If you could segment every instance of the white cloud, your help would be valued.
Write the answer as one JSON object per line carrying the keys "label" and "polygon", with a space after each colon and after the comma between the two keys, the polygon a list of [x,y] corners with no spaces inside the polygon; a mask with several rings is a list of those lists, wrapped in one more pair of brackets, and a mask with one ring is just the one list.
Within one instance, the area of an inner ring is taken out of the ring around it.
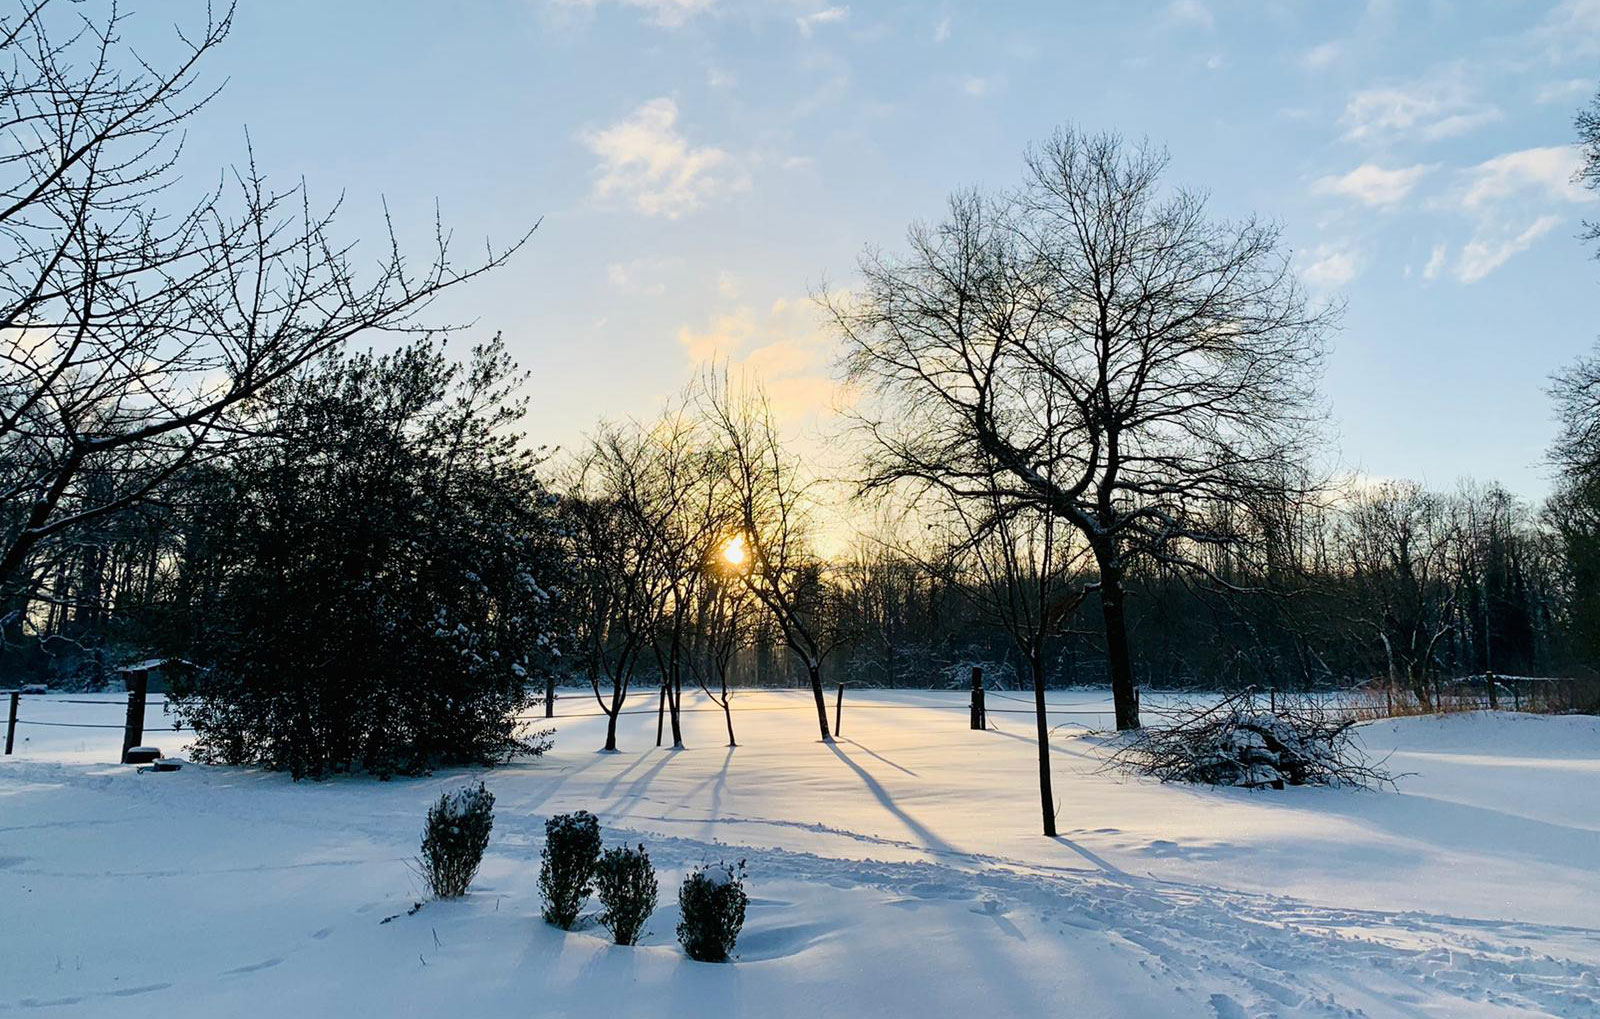
{"label": "white cloud", "polygon": [[1448,246],[1443,243],[1434,245],[1428,261],[1423,270],[1423,278],[1429,280],[1436,279],[1444,269],[1448,254]]}
{"label": "white cloud", "polygon": [[1358,252],[1348,246],[1320,245],[1311,254],[1312,262],[1301,274],[1303,279],[1313,287],[1326,290],[1336,289],[1349,283],[1361,273],[1362,261]]}
{"label": "white cloud", "polygon": [[1473,223],[1471,238],[1461,247],[1451,272],[1461,283],[1473,283],[1483,279],[1518,254],[1526,250],[1563,220],[1551,210],[1552,206],[1592,201],[1594,196],[1572,182],[1572,175],[1582,161],[1577,146],[1548,146],[1505,153],[1459,171],[1457,185],[1431,203],[1433,207],[1465,216]]}
{"label": "white cloud", "polygon": [[708,67],[706,73],[706,84],[712,88],[726,88],[737,84],[737,78],[733,73],[717,67]]}
{"label": "white cloud", "polygon": [[755,376],[765,389],[781,422],[824,417],[844,401],[843,390],[832,376],[831,367],[837,353],[837,341],[811,302],[778,299],[764,310],[746,306],[712,316],[704,328],[680,327],[677,339],[692,365],[721,361]]}
{"label": "white cloud", "polygon": [[982,76],[968,75],[962,79],[962,89],[967,95],[980,98],[1003,91],[1006,81],[1003,75]]}
{"label": "white cloud", "polygon": [[638,10],[648,15],[650,21],[666,27],[680,26],[698,15],[712,10],[718,0],[552,0],[556,7],[594,9],[606,2],[615,3],[619,6]]}
{"label": "white cloud", "polygon": [[1544,214],[1514,236],[1492,238],[1476,237],[1464,246],[1458,259],[1455,274],[1462,283],[1473,283],[1479,281],[1497,269],[1515,255],[1526,250],[1541,237],[1560,223],[1560,217]]}
{"label": "white cloud", "polygon": [[1547,83],[1539,89],[1535,97],[1536,102],[1543,105],[1574,102],[1585,98],[1594,93],[1597,87],[1594,80],[1583,78],[1575,78],[1567,80]]}
{"label": "white cloud", "polygon": [[1322,177],[1313,183],[1313,191],[1322,194],[1334,194],[1352,198],[1373,206],[1391,205],[1402,201],[1432,168],[1422,164],[1392,169],[1386,169],[1374,163],[1366,163],[1342,175],[1333,175]]}
{"label": "white cloud", "polygon": [[935,24],[933,34],[933,41],[936,43],[942,43],[946,41],[950,38],[952,25],[951,20],[948,16],[941,19]]}
{"label": "white cloud", "polygon": [[729,154],[713,146],[693,147],[677,129],[678,107],[674,100],[665,97],[649,100],[619,122],[599,130],[584,132],[581,140],[600,160],[592,193],[598,199],[620,199],[640,213],[676,218],[697,208],[716,195],[748,186],[742,175],[731,172]]}
{"label": "white cloud", "polygon": [[680,257],[668,258],[648,258],[636,259],[625,262],[615,262],[607,264],[607,278],[610,285],[621,292],[649,296],[660,296],[666,293],[667,285],[662,276],[681,272],[685,261]]}
{"label": "white cloud", "polygon": [[1301,66],[1309,70],[1321,70],[1330,66],[1338,60],[1343,54],[1343,45],[1336,41],[1330,41],[1311,48],[1303,53],[1300,59]]}
{"label": "white cloud", "polygon": [[1465,171],[1467,183],[1460,197],[1461,204],[1468,209],[1478,209],[1520,194],[1532,192],[1533,196],[1575,202],[1589,201],[1593,196],[1574,182],[1573,177],[1583,163],[1583,154],[1577,145],[1534,148],[1506,153],[1487,160]]}
{"label": "white cloud", "polygon": [[1191,25],[1209,29],[1214,28],[1214,18],[1208,6],[1200,0],[1174,0],[1166,9],[1166,17],[1171,23]]}
{"label": "white cloud", "polygon": [[1565,0],[1550,11],[1542,23],[1533,30],[1534,40],[1543,46],[1548,57],[1557,62],[1591,57],[1600,54],[1600,0]]}
{"label": "white cloud", "polygon": [[796,23],[802,34],[807,37],[811,36],[817,27],[828,24],[841,22],[847,19],[849,15],[849,8],[845,6],[833,6],[796,18]]}
{"label": "white cloud", "polygon": [[1498,107],[1476,100],[1472,91],[1458,77],[1446,76],[1399,85],[1381,86],[1358,91],[1351,96],[1341,117],[1346,139],[1367,140],[1398,136],[1413,136],[1430,141],[1464,134],[1503,117]]}

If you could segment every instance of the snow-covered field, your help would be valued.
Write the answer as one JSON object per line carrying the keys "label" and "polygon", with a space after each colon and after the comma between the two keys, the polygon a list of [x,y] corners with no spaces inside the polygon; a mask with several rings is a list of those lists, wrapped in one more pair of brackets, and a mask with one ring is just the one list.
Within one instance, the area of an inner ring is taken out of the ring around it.
{"label": "snow-covered field", "polygon": [[[22,726],[16,756],[0,759],[0,1011],[67,1016],[255,1017],[276,1016],[800,1017],[839,1016],[1600,1016],[1600,719],[1471,714],[1367,724],[1363,742],[1405,777],[1398,792],[1209,790],[1128,780],[1101,772],[1098,746],[1061,727],[1054,745],[1062,838],[1039,837],[1030,716],[997,713],[992,732],[971,732],[959,693],[847,692],[840,743],[817,743],[808,701],[793,692],[736,694],[739,749],[727,750],[716,710],[688,714],[687,751],[655,750],[653,713],[625,716],[621,755],[600,754],[601,718],[559,719],[556,750],[542,759],[482,774],[497,797],[495,832],[484,868],[467,900],[409,910],[420,891],[410,867],[427,802],[466,778],[461,772],[386,783],[363,779],[294,784],[281,775],[193,765],[176,774],[142,774],[116,764],[119,731]],[[609,842],[645,841],[662,874],[662,903],[640,948],[614,948],[593,924],[569,935],[541,924],[535,882],[545,817],[583,807],[600,815]],[[753,905],[734,965],[694,964],[675,945],[676,882],[691,865],[721,858],[748,858]],[[120,708],[24,699],[25,719],[119,723]],[[1070,711],[1106,708],[1097,693],[1062,691],[1052,701]],[[174,753],[183,741],[169,732],[146,738]],[[592,713],[594,702],[572,695],[561,709]],[[629,707],[654,706],[647,691]]]}

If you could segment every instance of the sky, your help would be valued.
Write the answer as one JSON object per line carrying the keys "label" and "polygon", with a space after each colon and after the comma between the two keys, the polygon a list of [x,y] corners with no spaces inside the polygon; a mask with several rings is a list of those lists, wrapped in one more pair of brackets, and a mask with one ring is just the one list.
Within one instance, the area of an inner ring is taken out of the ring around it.
{"label": "sky", "polygon": [[[1573,114],[1600,88],[1600,0],[1372,0],[1368,2],[848,2],[817,0],[241,0],[235,29],[207,72],[227,88],[190,128],[185,164],[199,174],[242,159],[246,127],[260,167],[277,182],[305,178],[315,201],[345,197],[340,229],[383,254],[372,233],[385,200],[406,240],[426,240],[436,201],[464,256],[540,225],[511,264],[432,309],[434,319],[474,323],[467,337],[500,332],[534,379],[528,431],[536,441],[571,447],[601,418],[649,417],[688,382],[704,357],[725,357],[761,376],[803,448],[820,450],[835,426],[834,342],[810,297],[823,285],[847,288],[865,247],[896,250],[913,220],[936,219],[953,189],[1016,184],[1026,148],[1064,124],[1154,141],[1171,151],[1170,184],[1206,192],[1218,218],[1255,214],[1279,222],[1301,277],[1317,300],[1344,303],[1322,387],[1331,413],[1328,455],[1350,470],[1448,487],[1467,475],[1539,499],[1551,486],[1541,456],[1555,430],[1544,389],[1552,371],[1589,349],[1600,329],[1592,313],[1600,266],[1577,236],[1585,218],[1600,219],[1598,197],[1574,186]],[[188,0],[144,0],[140,32],[193,22],[205,8]]]}

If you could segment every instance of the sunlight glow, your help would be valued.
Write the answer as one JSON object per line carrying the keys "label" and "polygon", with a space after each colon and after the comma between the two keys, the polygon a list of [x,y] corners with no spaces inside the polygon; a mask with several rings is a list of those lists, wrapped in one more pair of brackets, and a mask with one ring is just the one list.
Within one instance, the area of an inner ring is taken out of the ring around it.
{"label": "sunlight glow", "polygon": [[748,558],[748,554],[745,544],[745,538],[741,535],[737,535],[728,539],[722,549],[722,557],[729,565],[737,567],[743,565]]}

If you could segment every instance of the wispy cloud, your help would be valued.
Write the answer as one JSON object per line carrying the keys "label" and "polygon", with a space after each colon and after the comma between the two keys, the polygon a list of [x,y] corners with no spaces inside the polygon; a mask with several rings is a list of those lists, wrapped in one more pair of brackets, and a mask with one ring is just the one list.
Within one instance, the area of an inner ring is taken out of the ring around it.
{"label": "wispy cloud", "polygon": [[646,102],[623,119],[607,127],[583,133],[582,141],[600,160],[592,193],[599,199],[618,199],[645,215],[675,218],[695,210],[716,195],[747,186],[746,179],[732,168],[729,154],[716,146],[692,146],[677,128],[679,109],[674,99],[663,97]]}
{"label": "wispy cloud", "polygon": [[[1471,237],[1462,245],[1450,273],[1462,283],[1477,283],[1532,246],[1563,221],[1554,207],[1592,201],[1595,197],[1572,182],[1572,176],[1582,159],[1577,146],[1549,146],[1507,152],[1458,171],[1455,182],[1448,190],[1430,200],[1430,207],[1464,216],[1471,225]],[[1425,278],[1436,278],[1442,268],[1437,250]]]}
{"label": "wispy cloud", "polygon": [[1600,55],[1600,0],[1566,0],[1553,8],[1532,33],[1533,39],[1544,49],[1546,57],[1558,63]]}
{"label": "wispy cloud", "polygon": [[696,16],[713,10],[718,0],[552,0],[553,5],[559,8],[577,8],[592,10],[608,2],[622,7],[635,9],[647,15],[650,21],[666,27],[679,27]]}
{"label": "wispy cloud", "polygon": [[623,293],[655,297],[667,293],[667,281],[662,277],[681,273],[684,267],[684,259],[680,257],[666,258],[644,258],[621,262],[615,262],[607,264],[607,279],[611,287]]}
{"label": "wispy cloud", "polygon": [[1551,82],[1544,85],[1536,92],[1535,101],[1542,105],[1557,103],[1567,103],[1583,99],[1594,93],[1597,87],[1595,80],[1584,78],[1574,78],[1561,81]]}
{"label": "wispy cloud", "polygon": [[950,38],[952,26],[951,18],[947,16],[942,18],[935,24],[933,32],[933,40],[936,44],[945,42]]}
{"label": "wispy cloud", "polygon": [[1309,70],[1322,70],[1334,64],[1343,55],[1344,49],[1343,45],[1337,41],[1329,41],[1313,47],[1302,54],[1299,61],[1300,65]]}
{"label": "wispy cloud", "polygon": [[849,6],[833,6],[797,17],[796,23],[803,36],[810,37],[818,27],[847,20],[849,16]]}
{"label": "wispy cloud", "polygon": [[1340,244],[1324,244],[1317,247],[1310,254],[1311,262],[1301,273],[1302,278],[1313,287],[1325,290],[1337,289],[1349,283],[1359,275],[1363,266],[1363,261],[1359,253],[1352,246]]}
{"label": "wispy cloud", "polygon": [[1400,137],[1410,137],[1430,141],[1461,135],[1501,118],[1503,114],[1496,106],[1478,100],[1472,90],[1457,75],[1447,75],[1403,84],[1379,86],[1358,91],[1350,97],[1340,121],[1345,129],[1345,138],[1353,140],[1373,140]]}
{"label": "wispy cloud", "polygon": [[1462,283],[1473,283],[1483,279],[1517,254],[1522,253],[1561,222],[1560,217],[1553,215],[1545,215],[1539,217],[1525,228],[1513,235],[1494,238],[1476,237],[1464,246],[1458,259],[1455,272]]}
{"label": "wispy cloud", "polygon": [[980,98],[995,94],[1004,90],[1006,80],[1003,75],[980,76],[976,75],[967,75],[962,78],[961,82],[962,90],[969,96]]}
{"label": "wispy cloud", "polygon": [[1313,191],[1322,194],[1332,194],[1352,198],[1371,206],[1383,206],[1396,204],[1406,198],[1421,179],[1431,171],[1432,167],[1422,164],[1391,169],[1384,168],[1375,163],[1366,163],[1344,174],[1324,176],[1313,183]]}
{"label": "wispy cloud", "polygon": [[762,383],[780,420],[793,421],[825,417],[845,400],[830,368],[837,353],[837,339],[825,328],[811,302],[779,299],[765,308],[744,306],[712,316],[704,327],[681,326],[677,339],[692,365],[721,361],[754,375]]}
{"label": "wispy cloud", "polygon": [[1448,255],[1448,244],[1440,243],[1433,247],[1428,261],[1424,267],[1422,274],[1424,279],[1431,280],[1436,279],[1444,270]]}
{"label": "wispy cloud", "polygon": [[1521,194],[1531,193],[1531,197],[1576,202],[1590,201],[1594,196],[1574,182],[1573,177],[1584,161],[1578,145],[1533,148],[1506,153],[1487,160],[1465,171],[1466,184],[1460,196],[1461,205],[1469,209],[1478,209]]}
{"label": "wispy cloud", "polygon": [[1166,9],[1166,18],[1169,23],[1194,26],[1209,29],[1214,28],[1215,20],[1210,8],[1201,0],[1173,0]]}

